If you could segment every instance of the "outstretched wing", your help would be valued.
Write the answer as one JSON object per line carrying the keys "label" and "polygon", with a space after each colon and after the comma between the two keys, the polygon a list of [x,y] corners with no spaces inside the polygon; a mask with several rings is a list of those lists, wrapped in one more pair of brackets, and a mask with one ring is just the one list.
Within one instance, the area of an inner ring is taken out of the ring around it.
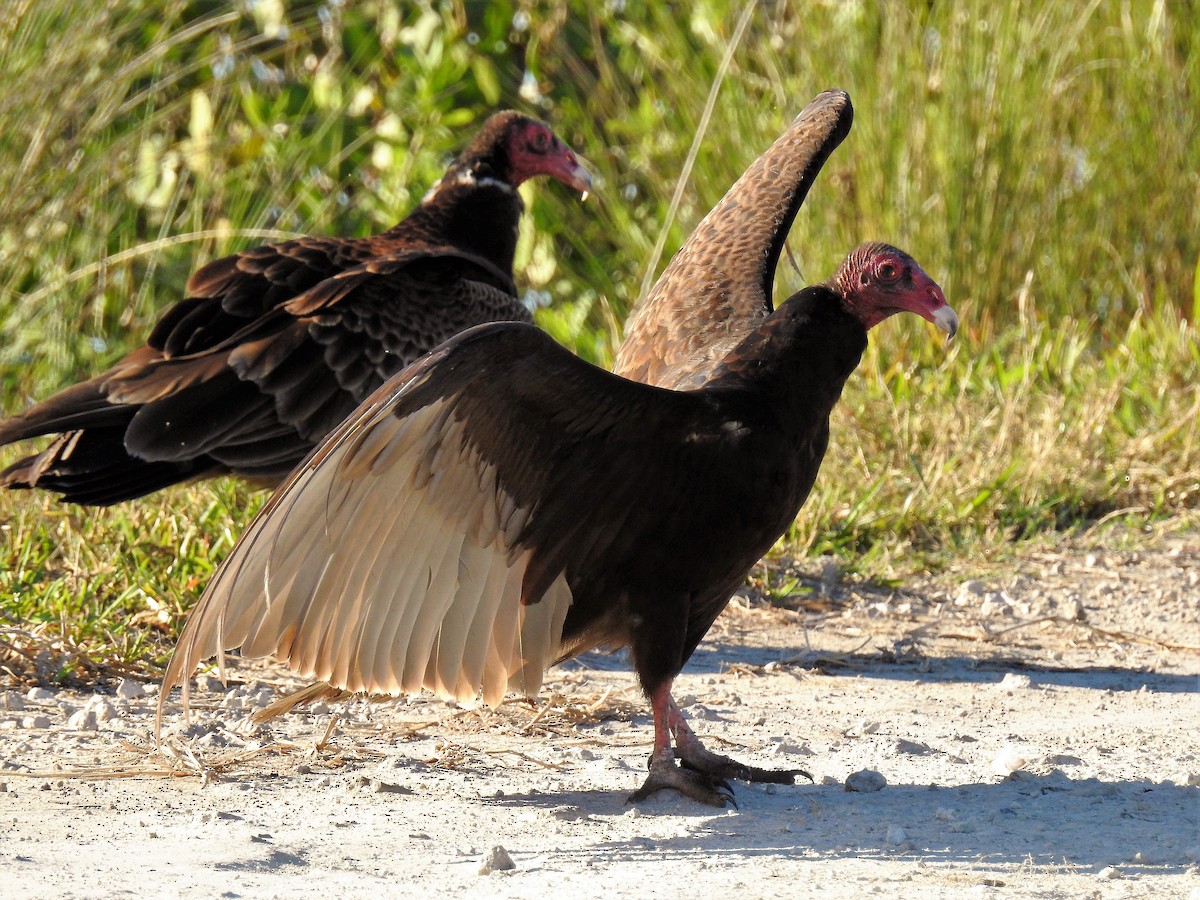
{"label": "outstretched wing", "polygon": [[[392,693],[430,689],[442,695],[498,703],[507,689],[535,693],[546,666],[573,649],[563,645],[563,624],[572,600],[566,569],[606,557],[610,542],[624,540],[621,523],[655,479],[672,482],[667,461],[645,447],[644,423],[653,418],[669,435],[688,428],[705,406],[699,398],[632,383],[585,363],[530,325],[479,326],[457,337],[383,386],[329,436],[284,483],[243,535],[191,614],[164,679],[164,691],[186,680],[202,659],[238,647],[245,656],[277,655],[302,674],[347,690]],[[563,522],[586,522],[587,537]],[[638,478],[616,477],[636,469]]]}
{"label": "outstretched wing", "polygon": [[631,315],[612,371],[637,381],[680,389],[700,385],[724,356],[772,310],[772,287],[775,270],[788,230],[824,162],[850,131],[853,114],[849,96],[839,89],[821,93],[806,106],[787,131],[751,165],[697,227]]}

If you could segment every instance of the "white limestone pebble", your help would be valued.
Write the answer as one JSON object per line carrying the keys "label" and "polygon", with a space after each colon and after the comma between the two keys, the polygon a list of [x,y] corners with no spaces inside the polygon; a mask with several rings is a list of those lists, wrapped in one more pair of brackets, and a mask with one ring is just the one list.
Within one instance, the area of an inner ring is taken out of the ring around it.
{"label": "white limestone pebble", "polygon": [[29,690],[26,695],[26,700],[37,702],[43,702],[53,700],[55,696],[54,692],[42,687],[34,687]]}
{"label": "white limestone pebble", "polygon": [[971,579],[961,583],[958,593],[954,599],[954,605],[960,607],[971,605],[974,606],[985,593],[985,587],[983,583],[976,579]]}
{"label": "white limestone pebble", "polygon": [[479,875],[487,875],[497,871],[510,871],[516,868],[515,864],[507,850],[502,845],[496,845],[484,856],[479,871]]}
{"label": "white limestone pebble", "polygon": [[127,700],[140,698],[145,696],[146,692],[142,684],[131,679],[125,679],[121,680],[117,686],[115,693],[118,698]]}
{"label": "white limestone pebble", "polygon": [[97,730],[98,725],[96,712],[85,707],[76,711],[70,715],[67,721],[67,727],[77,730],[86,730],[93,731]]}
{"label": "white limestone pebble", "polygon": [[22,719],[22,727],[26,729],[45,729],[50,727],[50,721],[49,717],[42,715],[35,715],[31,716],[27,716]]}
{"label": "white limestone pebble", "polygon": [[885,777],[880,773],[874,770],[864,769],[848,775],[844,783],[844,787],[847,792],[857,792],[866,793],[879,791],[886,786],[887,782]]}
{"label": "white limestone pebble", "polygon": [[1032,680],[1029,675],[1009,672],[1005,674],[1002,680],[997,685],[998,689],[1010,692],[1032,688],[1033,684]]}
{"label": "white limestone pebble", "polygon": [[24,699],[20,694],[13,692],[4,692],[0,697],[0,708],[15,711],[20,711],[25,709],[25,704]]}
{"label": "white limestone pebble", "polygon": [[984,617],[1003,616],[1012,615],[1013,611],[1010,599],[1007,594],[1002,591],[993,591],[986,594],[980,606],[980,615]]}
{"label": "white limestone pebble", "polygon": [[892,824],[887,827],[886,832],[886,842],[893,845],[903,844],[907,837],[906,833],[902,827]]}
{"label": "white limestone pebble", "polygon": [[1008,776],[1024,767],[1028,762],[1027,757],[1016,747],[1010,744],[1005,744],[993,759],[992,764],[992,769],[995,774],[1002,776]]}
{"label": "white limestone pebble", "polygon": [[107,699],[99,695],[93,695],[85,704],[84,709],[90,711],[94,714],[96,722],[105,722],[117,718],[117,711]]}
{"label": "white limestone pebble", "polygon": [[224,685],[219,678],[211,675],[201,675],[196,678],[196,689],[201,692],[218,693],[224,693],[226,689]]}
{"label": "white limestone pebble", "polygon": [[1124,877],[1120,870],[1113,866],[1106,866],[1099,871],[1098,876],[1101,878],[1111,880],[1119,879]]}

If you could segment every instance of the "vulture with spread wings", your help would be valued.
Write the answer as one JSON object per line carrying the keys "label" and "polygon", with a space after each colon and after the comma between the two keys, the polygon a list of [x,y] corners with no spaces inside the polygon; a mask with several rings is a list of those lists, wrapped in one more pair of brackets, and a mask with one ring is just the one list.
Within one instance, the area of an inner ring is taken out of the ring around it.
{"label": "vulture with spread wings", "polygon": [[478,326],[457,336],[377,390],[292,473],[238,541],[192,612],[164,677],[158,716],[172,685],[185,685],[201,661],[233,648],[248,656],[275,655],[299,672],[340,689],[392,694],[427,689],[446,697],[497,703],[508,690],[534,693],[547,666],[596,646],[627,646],[653,712],[655,734],[649,776],[633,800],[667,787],[719,806],[732,797],[727,779],[791,783],[797,772],[766,771],[705,750],[671,697],[672,682],[747,573],[792,522],[813,484],[826,449],[831,410],[866,347],[868,329],[900,310],[915,312],[952,335],[958,322],[937,285],[908,255],[885,244],[867,244],[851,252],[830,281],[801,290],[747,333],[721,358],[702,387],[681,392],[630,381],[581,361],[531,326],[513,323]]}

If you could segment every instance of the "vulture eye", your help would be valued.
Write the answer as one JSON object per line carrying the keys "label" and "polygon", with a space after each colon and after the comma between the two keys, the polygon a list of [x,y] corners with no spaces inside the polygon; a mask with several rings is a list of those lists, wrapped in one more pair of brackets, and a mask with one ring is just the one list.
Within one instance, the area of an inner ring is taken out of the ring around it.
{"label": "vulture eye", "polygon": [[549,138],[546,132],[542,130],[538,130],[534,132],[531,142],[531,146],[535,151],[544,153],[548,150],[549,144]]}
{"label": "vulture eye", "polygon": [[888,261],[884,261],[878,265],[877,270],[878,277],[884,281],[892,281],[896,279],[898,275],[898,268],[894,262]]}

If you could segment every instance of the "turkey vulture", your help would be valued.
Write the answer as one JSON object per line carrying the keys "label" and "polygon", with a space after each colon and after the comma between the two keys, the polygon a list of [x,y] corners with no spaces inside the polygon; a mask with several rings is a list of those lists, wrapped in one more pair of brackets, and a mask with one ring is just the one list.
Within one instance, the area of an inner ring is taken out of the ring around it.
{"label": "turkey vulture", "polygon": [[678,389],[699,386],[722,358],[772,311],[772,282],[784,239],[821,166],[850,131],[853,114],[849,96],[841,90],[824,91],[810,102],[785,132],[745,172],[701,222],[627,321],[624,339],[612,371],[637,381]]}
{"label": "turkey vulture", "polygon": [[171,687],[182,683],[186,704],[189,676],[205,658],[239,647],[243,656],[276,655],[300,673],[344,690],[390,694],[428,689],[444,697],[499,703],[507,690],[536,693],[545,668],[595,646],[627,646],[655,719],[649,778],[631,801],[668,787],[719,806],[733,796],[726,779],[791,783],[796,772],[769,772],[706,751],[671,698],[672,682],[750,569],[790,525],[813,484],[827,444],[830,412],[866,347],[868,329],[897,311],[915,311],[953,336],[958,320],[939,288],[909,256],[885,244],[866,244],[851,252],[831,281],[803,289],[765,319],[723,358],[702,388],[681,392],[633,382],[582,361],[532,326],[508,323],[479,326],[462,333],[386,383],[330,434],[281,486],[239,539],[190,615],[164,677],[158,714]]}
{"label": "turkey vulture", "polygon": [[0,425],[0,445],[62,431],[46,449],[0,472],[2,486],[57,490],[65,501],[104,505],[135,498],[187,479],[233,473],[263,484],[276,484],[332,429],[387,378],[447,338],[477,323],[513,320],[531,322],[530,313],[517,298],[511,271],[523,203],[516,187],[533,176],[549,175],[584,193],[592,181],[573,153],[544,123],[512,111],[493,114],[417,207],[391,230],[365,238],[307,237],[250,249],[205,265],[188,280],[186,296],[163,313],[145,344],[96,377],[66,389]]}
{"label": "turkey vulture", "polygon": [[[853,115],[849,96],[842,90],[823,91],[806,106],[785,133],[751,165],[689,237],[626,324],[626,336],[615,361],[613,372],[637,381],[675,389],[698,387],[726,353],[772,311],[771,295],[774,272],[788,230],[825,160],[849,133]],[[279,700],[254,716],[263,722],[321,696],[333,698],[342,692],[320,682]]]}

